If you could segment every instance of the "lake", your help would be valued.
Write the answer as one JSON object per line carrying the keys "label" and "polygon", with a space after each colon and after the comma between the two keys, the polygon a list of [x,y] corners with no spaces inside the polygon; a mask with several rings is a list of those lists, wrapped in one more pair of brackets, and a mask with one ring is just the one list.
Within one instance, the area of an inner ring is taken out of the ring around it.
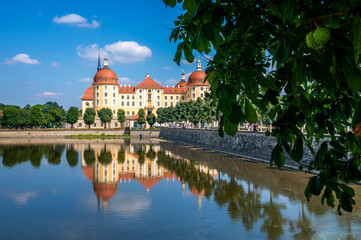
{"label": "lake", "polygon": [[271,168],[267,164],[255,163],[242,159],[201,149],[158,140],[144,140],[94,139],[90,140],[56,139],[0,139],[0,239],[209,239],[361,239],[361,186],[352,186],[356,192],[356,205],[352,214],[345,213],[340,217],[334,209],[322,205],[319,198],[313,197],[309,203],[305,198],[303,192],[311,175],[299,172],[282,170]]}

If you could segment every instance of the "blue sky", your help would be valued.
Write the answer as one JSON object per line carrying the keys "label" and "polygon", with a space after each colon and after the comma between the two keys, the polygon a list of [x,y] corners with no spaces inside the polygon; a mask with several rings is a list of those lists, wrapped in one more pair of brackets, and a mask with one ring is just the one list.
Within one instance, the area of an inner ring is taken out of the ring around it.
{"label": "blue sky", "polygon": [[2,9],[0,31],[0,69],[1,73],[0,103],[24,106],[28,103],[32,105],[49,101],[56,101],[67,109],[71,106],[81,107],[80,98],[87,87],[91,86],[91,80],[96,72],[97,63],[96,56],[97,49],[100,48],[102,57],[104,52],[108,53],[111,68],[117,75],[121,83],[135,85],[142,81],[147,73],[155,80],[164,86],[175,84],[180,80],[182,69],[187,73],[195,71],[196,65],[183,62],[178,66],[173,60],[177,44],[169,43],[170,30],[176,17],[183,12],[181,8],[166,8],[162,0],[114,1],[34,1],[2,1]]}

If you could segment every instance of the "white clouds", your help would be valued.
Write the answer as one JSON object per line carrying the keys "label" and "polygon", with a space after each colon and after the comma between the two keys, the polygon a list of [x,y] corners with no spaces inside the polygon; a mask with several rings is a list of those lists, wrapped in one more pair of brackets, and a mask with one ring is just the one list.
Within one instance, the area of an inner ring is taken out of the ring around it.
{"label": "white clouds", "polygon": [[53,67],[55,67],[59,66],[59,63],[55,61],[54,61],[49,64]]}
{"label": "white clouds", "polygon": [[58,98],[63,96],[64,95],[60,93],[50,92],[45,92],[47,91],[44,92],[36,95],[37,97],[43,99],[47,99]]}
{"label": "white clouds", "polygon": [[83,82],[86,83],[94,81],[93,80],[93,79],[88,77],[86,78],[82,78],[78,79],[78,82]]}
{"label": "white clouds", "polygon": [[78,27],[93,28],[98,28],[100,25],[100,23],[95,20],[93,20],[90,22],[85,18],[77,14],[69,14],[59,17],[57,16],[53,18],[53,22],[57,23],[58,24],[67,24]]}
{"label": "white clouds", "polygon": [[11,59],[6,59],[5,64],[14,64],[18,63],[33,64],[40,64],[40,62],[39,61],[35,59],[31,59],[28,54],[27,54],[22,53],[18,54]]}
{"label": "white clouds", "polygon": [[171,86],[177,84],[177,80],[173,78],[164,82],[166,83],[164,84]]}
{"label": "white clouds", "polygon": [[119,77],[118,80],[119,80],[119,84],[130,84],[133,82],[127,77]]}
{"label": "white clouds", "polygon": [[32,191],[28,192],[20,193],[11,192],[5,193],[5,196],[9,197],[16,203],[22,205],[26,204],[30,198],[38,196],[37,195],[37,193]]}
{"label": "white clouds", "polygon": [[107,52],[109,55],[109,61],[112,62],[123,63],[127,63],[143,61],[148,57],[152,56],[152,51],[146,46],[142,46],[138,43],[133,41],[119,41],[114,43],[105,45],[104,48],[101,48],[96,44],[85,46],[80,45],[76,47],[77,53],[81,58],[86,59],[92,61],[96,60],[98,56],[98,48],[102,52]]}

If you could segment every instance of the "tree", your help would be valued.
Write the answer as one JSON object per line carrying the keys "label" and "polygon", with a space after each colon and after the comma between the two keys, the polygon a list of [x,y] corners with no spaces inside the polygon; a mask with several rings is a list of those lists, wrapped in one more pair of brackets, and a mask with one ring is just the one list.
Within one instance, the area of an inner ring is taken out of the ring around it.
{"label": "tree", "polygon": [[41,125],[43,117],[43,112],[42,114],[41,109],[39,106],[35,106],[31,109],[30,116],[30,122],[33,127],[37,127]]}
{"label": "tree", "polygon": [[76,167],[78,163],[78,152],[76,152],[73,148],[73,146],[71,146],[71,148],[66,151],[66,158],[68,163],[70,167]]}
{"label": "tree", "polygon": [[146,120],[152,129],[153,124],[156,122],[156,118],[154,114],[152,113],[150,113],[146,118]]}
{"label": "tree", "polygon": [[19,109],[19,127],[25,128],[26,127],[30,125],[30,110],[24,109]]}
{"label": "tree", "polygon": [[160,125],[166,122],[166,120],[164,114],[164,108],[158,108],[156,112],[157,114],[157,118],[156,120]]}
{"label": "tree", "polygon": [[53,121],[52,120],[53,128],[55,128],[57,123],[60,123],[62,118],[61,111],[60,109],[51,109],[49,112],[49,113],[52,117]]}
{"label": "tree", "polygon": [[111,110],[112,109],[106,108],[102,108],[102,109],[98,111],[98,115],[102,122],[103,123],[105,124],[104,128],[106,128],[106,123],[107,123],[111,122],[113,115],[113,114]]}
{"label": "tree", "polygon": [[1,121],[1,125],[6,127],[9,128],[17,128],[19,125],[20,118],[19,117],[19,110],[13,107],[5,107],[3,111],[3,115]]}
{"label": "tree", "polygon": [[71,124],[71,128],[73,128],[73,124],[77,122],[78,121],[79,113],[78,108],[76,107],[70,107],[67,113],[66,118],[67,123]]}
{"label": "tree", "polygon": [[122,109],[118,109],[117,115],[118,117],[118,122],[122,124],[123,123],[126,121],[125,116],[125,111]]}
{"label": "tree", "polygon": [[140,124],[142,126],[143,123],[144,125],[145,121],[145,113],[143,109],[139,109],[138,114],[139,118],[138,116],[137,123]]}
{"label": "tree", "polygon": [[[347,184],[361,181],[360,163],[361,159],[361,98],[359,92],[361,85],[360,55],[361,51],[361,2],[336,0],[326,1],[316,1],[310,0],[295,2],[283,0],[277,2],[269,1],[253,1],[163,0],[168,6],[175,7],[177,3],[181,4],[185,12],[178,17],[170,37],[174,42],[179,41],[174,60],[179,64],[183,53],[188,63],[194,60],[193,49],[202,54],[209,54],[213,49],[215,54],[209,61],[206,69],[207,79],[211,86],[210,96],[219,113],[219,133],[222,137],[225,133],[232,136],[236,133],[239,123],[246,121],[253,123],[257,121],[257,114],[253,106],[265,111],[269,105],[272,109],[268,115],[274,127],[272,134],[277,141],[270,162],[282,167],[285,161],[285,151],[302,169],[303,144],[316,156],[307,168],[319,171],[318,175],[311,178],[305,192],[307,199],[314,195],[322,195],[321,201],[332,207],[336,205],[334,195],[338,200],[338,213],[342,209],[349,212],[353,209],[355,192]],[[323,143],[317,151],[311,146],[314,140],[318,142],[322,139]],[[351,125],[350,118],[355,132],[346,132],[345,127]],[[299,128],[304,126],[308,135],[303,135]]]}
{"label": "tree", "polygon": [[89,129],[90,129],[90,125],[94,123],[95,121],[96,112],[95,111],[93,108],[87,108],[84,114],[84,120],[85,124],[87,124]]}

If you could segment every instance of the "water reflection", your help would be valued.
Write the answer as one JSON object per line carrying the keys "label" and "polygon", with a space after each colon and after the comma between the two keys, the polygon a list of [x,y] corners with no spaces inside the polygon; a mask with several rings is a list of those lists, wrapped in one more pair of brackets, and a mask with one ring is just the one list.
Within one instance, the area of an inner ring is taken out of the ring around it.
{"label": "water reflection", "polygon": [[[262,164],[255,164],[201,150],[183,147],[171,143],[152,144],[132,143],[128,141],[123,143],[109,143],[105,142],[89,143],[84,142],[78,143],[34,145],[8,145],[0,146],[0,156],[3,166],[10,168],[22,163],[30,162],[33,167],[39,169],[43,160],[53,165],[59,165],[64,158],[71,169],[81,164],[82,172],[92,185],[98,207],[102,206],[105,212],[112,211],[124,216],[131,216],[137,211],[143,211],[151,209],[152,202],[150,198],[134,194],[115,196],[123,184],[135,182],[140,183],[145,191],[149,192],[164,179],[178,181],[181,187],[180,191],[183,196],[187,192],[195,196],[199,210],[203,208],[204,201],[213,202],[226,213],[233,224],[241,224],[245,232],[252,232],[263,233],[262,237],[269,239],[309,239],[326,238],[330,236],[345,239],[356,239],[360,234],[359,206],[355,207],[354,215],[350,216],[339,217],[329,208],[321,206],[318,199],[314,199],[310,202],[305,201],[303,194],[304,187],[307,183],[307,176],[301,173],[269,169]],[[9,192],[4,195],[23,205],[31,198],[37,197],[38,193],[34,192],[25,192],[21,193]],[[343,228],[343,230],[330,231],[322,228],[321,218],[323,222],[327,215],[335,229]],[[361,202],[359,187],[355,187],[358,196],[357,203]],[[118,200],[111,202],[113,198]]]}

